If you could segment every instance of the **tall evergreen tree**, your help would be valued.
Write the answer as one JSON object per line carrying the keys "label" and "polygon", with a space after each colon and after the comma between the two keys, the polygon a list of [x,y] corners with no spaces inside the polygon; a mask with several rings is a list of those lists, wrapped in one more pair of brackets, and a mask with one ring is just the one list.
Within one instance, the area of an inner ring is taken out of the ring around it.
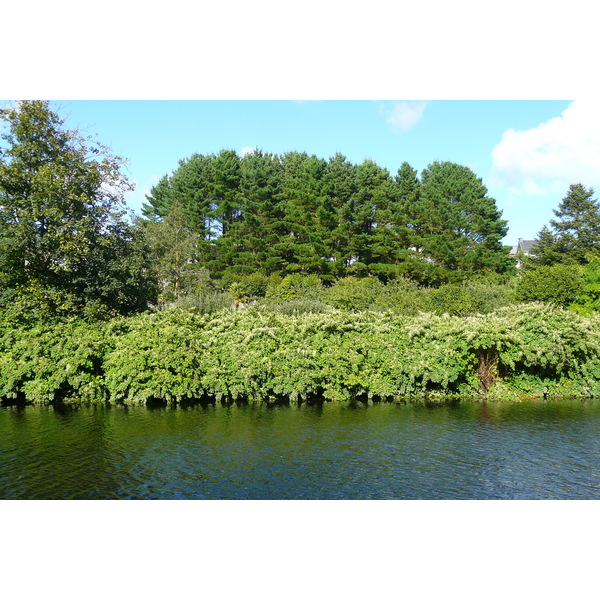
{"label": "tall evergreen tree", "polygon": [[326,251],[328,272],[332,277],[339,278],[345,276],[353,261],[352,227],[356,195],[358,188],[356,176],[356,168],[342,153],[338,153],[329,159],[323,177],[322,188],[326,198],[323,207],[327,214],[326,218],[320,217],[329,223],[326,244]]}
{"label": "tall evergreen tree", "polygon": [[282,166],[278,156],[265,153],[258,150],[241,158],[241,177],[239,190],[242,214],[241,219],[233,224],[219,246],[219,250],[223,257],[224,269],[240,274],[261,271],[267,274],[278,272],[281,268],[281,261],[275,250],[275,246],[285,231],[281,201],[281,176]]}
{"label": "tall evergreen tree", "polygon": [[142,204],[142,215],[149,220],[155,222],[160,220],[167,215],[173,202],[170,177],[165,174],[151,190],[149,195],[144,196],[148,202]]}
{"label": "tall evergreen tree", "polygon": [[175,203],[179,204],[179,209],[188,222],[188,226],[199,234],[205,240],[210,240],[217,237],[221,228],[220,224],[216,221],[215,206],[212,196],[211,172],[213,157],[194,154],[190,158],[181,160],[177,169],[170,176],[164,175],[145,198],[149,201],[142,206],[142,214],[151,221],[158,221],[164,219],[169,213]]}
{"label": "tall evergreen tree", "polygon": [[219,154],[211,158],[210,183],[209,187],[213,206],[213,213],[218,223],[220,237],[226,236],[233,224],[240,221],[242,217],[241,197],[239,191],[242,175],[241,171],[240,158],[234,150],[221,150]]}
{"label": "tall evergreen tree", "polygon": [[421,227],[423,234],[422,251],[430,264],[426,270],[438,282],[455,279],[464,279],[476,273],[488,271],[503,273],[512,267],[508,256],[509,248],[502,245],[501,241],[508,231],[507,222],[501,219],[501,212],[497,209],[495,200],[487,195],[487,189],[471,169],[451,162],[433,162],[422,173]]}
{"label": "tall evergreen tree", "polygon": [[395,177],[397,201],[397,208],[394,218],[395,227],[398,233],[399,243],[397,260],[399,272],[410,278],[419,280],[423,272],[423,264],[425,256],[422,252],[425,238],[424,232],[426,228],[427,215],[422,206],[422,186],[416,170],[412,168],[408,162],[403,162]]}
{"label": "tall evergreen tree", "polygon": [[290,152],[283,155],[282,196],[286,232],[275,247],[283,260],[284,273],[314,273],[321,274],[327,271],[327,250],[323,224],[318,221],[317,214],[325,199],[322,187],[322,180],[326,165],[325,161],[314,156],[309,156],[305,153]]}
{"label": "tall evergreen tree", "polygon": [[593,198],[594,190],[579,183],[570,185],[568,193],[562,200],[558,208],[553,211],[558,219],[550,219],[551,230],[546,226],[539,232],[537,242],[532,249],[533,258],[528,263],[532,265],[548,265],[560,263],[568,263],[587,264],[592,256],[600,256],[600,208],[597,200]]}
{"label": "tall evergreen tree", "polygon": [[195,153],[190,158],[179,161],[179,167],[172,175],[170,179],[170,193],[167,213],[163,214],[164,217],[171,212],[174,205],[177,204],[183,218],[187,220],[187,227],[199,234],[200,239],[207,241],[214,240],[218,235],[220,227],[214,214],[215,208],[211,195],[212,191],[210,183],[212,165],[213,161],[211,156],[206,156]]}
{"label": "tall evergreen tree", "polygon": [[398,226],[398,199],[394,182],[390,175],[388,170],[380,167],[371,160],[367,160],[357,167],[357,182],[358,186],[357,199],[357,226],[354,238],[356,243],[355,250],[359,263],[367,267],[366,272],[379,275],[384,278],[394,274],[399,249],[402,243]]}

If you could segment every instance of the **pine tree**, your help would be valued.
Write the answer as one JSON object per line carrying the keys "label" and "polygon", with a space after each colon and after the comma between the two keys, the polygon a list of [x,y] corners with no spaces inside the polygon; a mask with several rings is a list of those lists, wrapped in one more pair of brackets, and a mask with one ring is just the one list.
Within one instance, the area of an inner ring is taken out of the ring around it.
{"label": "pine tree", "polygon": [[225,266],[223,272],[242,274],[248,274],[260,271],[266,274],[275,273],[281,271],[281,261],[275,249],[277,242],[284,233],[283,216],[281,205],[281,187],[280,180],[282,167],[278,156],[256,151],[241,158],[241,177],[239,191],[241,202],[241,219],[233,224],[220,244],[221,261]]}
{"label": "pine tree", "polygon": [[366,265],[366,272],[379,276],[384,279],[397,274],[397,260],[404,241],[402,234],[405,225],[399,226],[399,217],[397,189],[387,169],[381,168],[372,161],[366,160],[357,168],[358,204],[361,208],[356,239],[360,244],[355,249],[360,262]]}
{"label": "pine tree", "polygon": [[145,198],[149,201],[142,206],[142,213],[149,221],[160,221],[168,215],[175,203],[179,204],[179,209],[187,221],[188,227],[195,231],[205,240],[211,240],[217,237],[222,227],[216,220],[216,208],[212,196],[214,188],[211,182],[211,172],[213,157],[194,153],[190,158],[181,160],[177,169],[170,176],[164,175]]}
{"label": "pine tree", "polygon": [[494,199],[487,196],[487,189],[470,168],[448,162],[433,162],[422,173],[421,228],[423,232],[423,251],[430,263],[430,274],[436,281],[465,279],[476,273],[490,271],[504,274],[512,267],[508,255],[509,249],[500,242],[507,232],[507,222],[502,219]]}
{"label": "pine tree", "polygon": [[412,279],[419,280],[423,278],[423,271],[429,266],[422,251],[425,237],[425,225],[427,221],[427,215],[422,206],[422,186],[416,170],[412,168],[408,162],[403,162],[395,178],[397,200],[397,211],[395,215],[395,224],[400,240],[397,259],[400,271],[406,276]]}
{"label": "pine tree", "polygon": [[539,232],[537,242],[532,250],[534,258],[530,261],[532,265],[548,265],[560,263],[575,263],[583,265],[587,264],[592,256],[600,256],[600,208],[597,201],[593,198],[594,190],[578,183],[570,185],[569,191],[557,208],[553,212],[559,218],[550,220],[551,230],[546,226]]}
{"label": "pine tree", "polygon": [[339,278],[348,274],[348,270],[353,260],[352,227],[356,194],[358,189],[356,177],[356,167],[340,153],[330,158],[326,166],[322,183],[325,196],[324,211],[327,211],[329,227],[326,241],[326,254],[328,262],[328,277]]}
{"label": "pine tree", "polygon": [[322,274],[327,272],[327,247],[325,241],[327,236],[324,232],[323,224],[318,221],[317,214],[326,199],[321,185],[325,170],[325,161],[314,156],[309,156],[305,153],[289,152],[282,157],[283,169],[281,184],[284,215],[283,219],[286,229],[276,245],[276,249],[282,259],[284,273],[309,273]]}

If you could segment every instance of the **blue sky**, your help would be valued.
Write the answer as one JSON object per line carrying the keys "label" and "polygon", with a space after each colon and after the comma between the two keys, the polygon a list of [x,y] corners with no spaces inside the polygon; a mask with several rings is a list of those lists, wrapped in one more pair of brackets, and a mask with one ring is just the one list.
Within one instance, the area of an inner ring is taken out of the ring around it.
{"label": "blue sky", "polygon": [[419,172],[434,160],[446,160],[468,166],[482,179],[511,227],[504,243],[514,245],[519,237],[530,239],[554,216],[552,211],[566,194],[569,184],[578,182],[597,188],[600,184],[600,124],[592,103],[580,101],[441,101],[261,101],[257,100],[205,101],[76,101],[62,100],[54,104],[70,126],[76,126],[94,134],[115,153],[129,159],[128,169],[137,189],[127,196],[127,204],[139,213],[145,195],[161,176],[177,169],[178,161],[196,152],[209,155],[227,147],[241,153],[255,147],[276,154],[297,149],[326,159],[339,151],[356,164],[370,158],[395,175],[402,162],[407,161]]}

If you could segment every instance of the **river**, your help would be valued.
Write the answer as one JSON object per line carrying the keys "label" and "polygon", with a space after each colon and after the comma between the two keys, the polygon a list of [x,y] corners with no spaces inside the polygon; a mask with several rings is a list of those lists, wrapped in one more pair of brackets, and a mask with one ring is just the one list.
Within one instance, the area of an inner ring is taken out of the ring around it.
{"label": "river", "polygon": [[219,406],[198,404],[179,407],[102,407],[0,406],[0,499],[504,499],[600,499],[600,401],[563,400],[546,402],[502,403],[464,402],[438,406],[386,404],[344,406],[332,404],[289,406]]}

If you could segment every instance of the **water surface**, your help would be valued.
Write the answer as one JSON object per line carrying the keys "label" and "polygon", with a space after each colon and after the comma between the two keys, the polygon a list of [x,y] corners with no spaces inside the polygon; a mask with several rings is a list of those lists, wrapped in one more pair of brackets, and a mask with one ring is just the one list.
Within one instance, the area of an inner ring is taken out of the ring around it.
{"label": "water surface", "polygon": [[229,406],[196,405],[176,408],[118,407],[0,407],[0,499],[593,499],[600,498],[600,401],[565,400],[539,403],[508,404],[467,402],[442,406],[379,404],[372,406]]}

